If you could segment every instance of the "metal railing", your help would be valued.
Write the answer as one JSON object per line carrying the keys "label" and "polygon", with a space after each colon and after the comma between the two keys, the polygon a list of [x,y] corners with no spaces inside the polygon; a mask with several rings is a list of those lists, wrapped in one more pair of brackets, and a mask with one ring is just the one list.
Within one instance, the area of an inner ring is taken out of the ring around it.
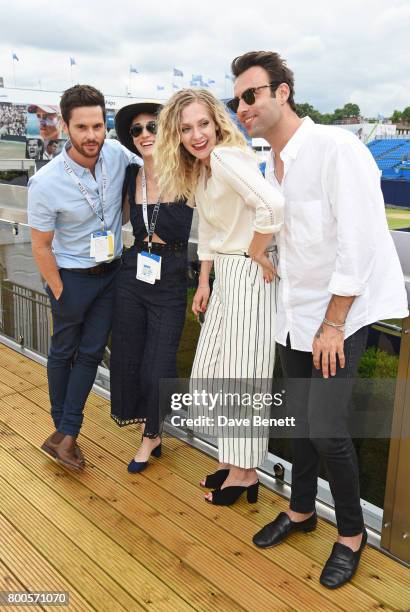
{"label": "metal railing", "polygon": [[48,355],[50,343],[51,315],[48,297],[36,291],[6,280],[2,280],[0,293],[1,307],[1,333],[13,339],[23,346],[42,355]]}
{"label": "metal railing", "polygon": [[[0,333],[14,340],[22,347],[45,357],[48,357],[52,332],[52,319],[50,302],[48,296],[37,291],[5,279],[0,282]],[[110,350],[107,346],[100,366],[109,369]]]}

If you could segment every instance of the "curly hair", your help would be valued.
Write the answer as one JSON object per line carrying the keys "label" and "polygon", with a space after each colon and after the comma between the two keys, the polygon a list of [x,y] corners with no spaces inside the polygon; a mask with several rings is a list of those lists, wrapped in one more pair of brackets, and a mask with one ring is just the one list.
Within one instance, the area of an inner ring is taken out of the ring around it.
{"label": "curly hair", "polygon": [[199,102],[207,108],[216,126],[217,145],[234,146],[247,148],[246,140],[231,119],[223,103],[208,91],[201,89],[183,89],[174,94],[164,106],[160,113],[156,140],[153,153],[156,172],[161,193],[166,194],[172,200],[186,200],[192,205],[201,167],[200,161],[187,151],[181,141],[181,118],[183,109],[192,103]]}

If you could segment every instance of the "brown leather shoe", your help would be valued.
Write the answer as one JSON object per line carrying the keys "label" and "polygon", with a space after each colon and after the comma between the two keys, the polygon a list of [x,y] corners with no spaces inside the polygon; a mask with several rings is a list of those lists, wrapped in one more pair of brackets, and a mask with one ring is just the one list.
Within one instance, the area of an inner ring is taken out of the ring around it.
{"label": "brown leather shoe", "polygon": [[[57,448],[60,443],[66,435],[55,430],[45,441],[40,448],[50,456],[55,459],[57,454]],[[75,444],[75,452],[76,456],[83,465],[85,465],[85,457],[76,441]]]}
{"label": "brown leather shoe", "polygon": [[40,448],[54,459],[56,456],[56,450],[59,444],[63,439],[65,435],[55,430],[45,441]]}
{"label": "brown leather shoe", "polygon": [[82,464],[84,467],[85,465],[85,457],[80,447],[77,442],[77,438],[76,440],[75,447],[75,453],[77,457]]}
{"label": "brown leather shoe", "polygon": [[71,470],[79,471],[83,469],[84,465],[78,457],[76,450],[76,437],[69,435],[65,435],[61,442],[57,446],[55,450],[56,455],[55,458],[59,463]]}

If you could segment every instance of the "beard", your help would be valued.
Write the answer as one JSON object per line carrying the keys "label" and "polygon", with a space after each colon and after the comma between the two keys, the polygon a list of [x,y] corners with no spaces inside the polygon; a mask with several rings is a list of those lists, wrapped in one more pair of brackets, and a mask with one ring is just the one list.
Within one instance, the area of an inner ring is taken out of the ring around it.
{"label": "beard", "polygon": [[[89,159],[97,158],[102,148],[104,143],[104,138],[100,143],[97,139],[86,141],[80,144],[79,142],[72,138],[71,134],[69,132],[69,136],[72,147],[81,155]],[[97,152],[90,153],[85,147],[85,145],[89,145],[94,144],[98,146]]]}

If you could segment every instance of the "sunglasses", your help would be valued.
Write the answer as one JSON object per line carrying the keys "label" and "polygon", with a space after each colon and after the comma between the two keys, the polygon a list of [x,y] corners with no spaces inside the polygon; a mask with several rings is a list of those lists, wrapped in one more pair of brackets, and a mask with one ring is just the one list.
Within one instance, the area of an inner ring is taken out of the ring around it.
{"label": "sunglasses", "polygon": [[132,137],[136,137],[140,136],[143,131],[144,127],[146,130],[152,134],[156,134],[157,130],[157,123],[155,120],[151,120],[144,125],[139,124],[135,124],[130,128],[129,132]]}
{"label": "sunglasses", "polygon": [[228,108],[236,114],[237,113],[240,102],[242,98],[247,105],[252,105],[256,102],[255,93],[262,89],[271,87],[276,83],[272,82],[271,83],[261,86],[247,89],[242,93],[240,97],[236,97],[230,100],[227,104]]}

